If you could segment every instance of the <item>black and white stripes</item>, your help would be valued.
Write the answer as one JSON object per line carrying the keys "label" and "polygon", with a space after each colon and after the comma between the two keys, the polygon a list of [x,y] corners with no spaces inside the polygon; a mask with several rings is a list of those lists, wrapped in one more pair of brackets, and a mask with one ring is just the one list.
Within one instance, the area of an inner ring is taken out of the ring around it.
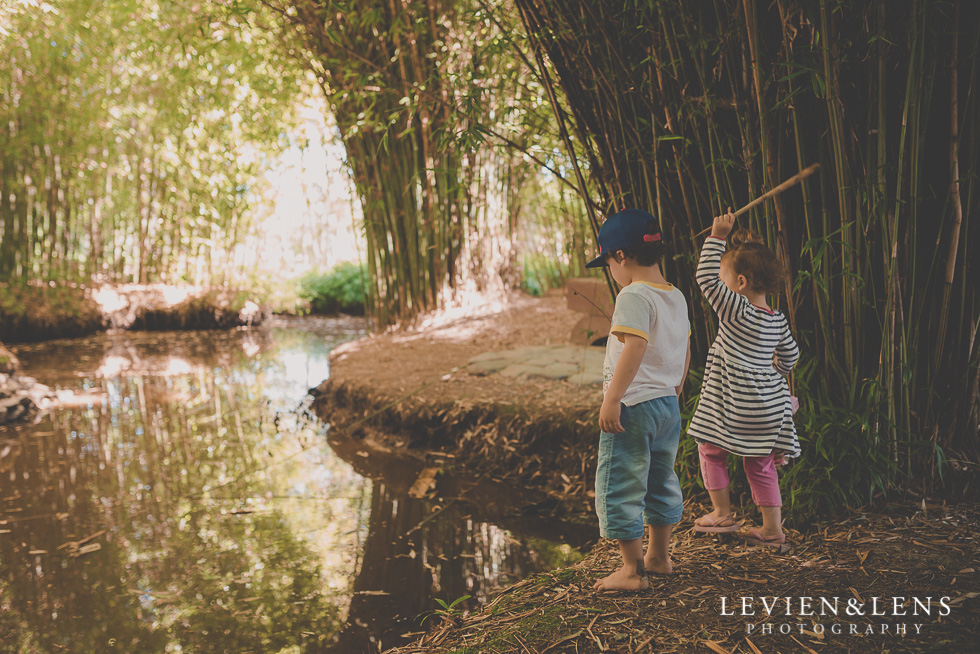
{"label": "black and white stripes", "polygon": [[784,315],[752,304],[743,296],[731,291],[719,277],[720,262],[725,250],[724,240],[709,237],[703,246],[697,273],[697,281],[705,297],[719,317],[719,332],[709,351],[699,404],[688,430],[697,440],[709,442],[741,456],[766,456],[774,449],[784,450],[790,456],[797,456],[800,450],[792,417],[792,407],[786,378],[799,358],[799,351]]}

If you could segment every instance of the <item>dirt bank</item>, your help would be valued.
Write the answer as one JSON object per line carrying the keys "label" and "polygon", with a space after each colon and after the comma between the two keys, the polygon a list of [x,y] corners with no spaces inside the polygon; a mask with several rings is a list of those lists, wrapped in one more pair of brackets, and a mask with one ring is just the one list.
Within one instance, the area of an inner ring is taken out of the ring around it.
{"label": "dirt bank", "polygon": [[230,289],[161,285],[109,285],[90,287],[67,283],[59,285],[41,284],[0,284],[0,342],[35,342],[61,338],[79,337],[110,328],[142,330],[220,329],[259,324],[267,314],[246,292]]}
{"label": "dirt bank", "polygon": [[596,386],[582,386],[558,380],[475,374],[465,367],[471,356],[523,346],[565,344],[578,316],[566,309],[561,295],[535,299],[521,295],[498,312],[442,317],[412,332],[378,335],[343,345],[332,353],[330,379],[316,390],[315,411],[334,428],[397,446],[442,451],[452,456],[452,463],[465,466],[490,479],[515,481],[549,493],[579,510],[592,511],[588,496],[596,458],[596,424],[602,390]]}
{"label": "dirt bank", "polygon": [[634,595],[598,596],[591,589],[595,579],[610,572],[621,564],[613,543],[603,542],[582,561],[566,569],[535,575],[507,589],[476,614],[451,616],[413,645],[389,650],[387,654],[493,653],[498,654],[624,652],[806,653],[973,652],[980,637],[980,601],[978,597],[978,540],[975,529],[980,513],[976,504],[925,508],[891,506],[888,515],[857,513],[842,521],[817,526],[807,537],[792,531],[793,549],[784,555],[692,534],[690,519],[681,524],[674,540],[675,575],[651,577],[651,588]]}

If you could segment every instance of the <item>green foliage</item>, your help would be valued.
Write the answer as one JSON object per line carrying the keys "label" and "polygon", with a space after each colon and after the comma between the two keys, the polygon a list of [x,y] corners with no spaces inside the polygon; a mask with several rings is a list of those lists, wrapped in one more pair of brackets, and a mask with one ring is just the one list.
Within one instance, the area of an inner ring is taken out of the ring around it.
{"label": "green foliage", "polygon": [[445,618],[451,618],[461,613],[461,611],[455,608],[457,605],[472,597],[469,595],[465,595],[458,598],[451,603],[448,603],[440,598],[436,598],[435,601],[443,608],[434,610],[428,614],[422,619],[421,623],[424,623],[426,619],[435,615],[439,615]]}
{"label": "green foliage", "polygon": [[95,303],[80,286],[66,284],[57,285],[43,284],[9,283],[0,285],[0,341],[34,341],[65,336],[80,336],[100,329],[104,326],[101,313]]}
{"label": "green foliage", "polygon": [[315,271],[308,273],[299,280],[299,297],[308,302],[309,312],[316,314],[327,314],[344,313],[356,315],[364,315],[364,288],[366,280],[366,274],[363,266],[352,262],[346,262],[337,265],[325,274]]}
{"label": "green foliage", "polygon": [[540,296],[550,289],[563,287],[565,279],[559,264],[554,258],[550,258],[545,255],[533,253],[524,253],[520,258],[522,274],[521,279],[521,289],[534,296]]}
{"label": "green foliage", "polygon": [[[257,201],[259,175],[269,158],[286,144],[281,133],[291,124],[298,95],[306,89],[305,73],[273,34],[211,4],[185,0],[148,5],[139,1],[47,0],[5,6],[0,15],[0,77],[0,183],[15,201],[0,204],[0,274],[13,279],[67,279],[85,281],[95,276],[112,281],[186,281],[205,284],[229,269],[233,249],[248,234],[251,208]],[[261,23],[267,12],[255,10],[250,20]]]}

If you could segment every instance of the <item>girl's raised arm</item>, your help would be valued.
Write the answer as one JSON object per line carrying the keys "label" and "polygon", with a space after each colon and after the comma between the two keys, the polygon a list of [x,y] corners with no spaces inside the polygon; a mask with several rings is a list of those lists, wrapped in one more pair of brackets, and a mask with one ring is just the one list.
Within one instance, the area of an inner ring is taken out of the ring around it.
{"label": "girl's raised arm", "polygon": [[738,315],[738,311],[747,300],[742,296],[730,290],[719,277],[721,258],[726,249],[726,242],[723,238],[708,236],[703,245],[699,262],[696,273],[696,280],[704,295],[707,300],[722,321],[731,321]]}

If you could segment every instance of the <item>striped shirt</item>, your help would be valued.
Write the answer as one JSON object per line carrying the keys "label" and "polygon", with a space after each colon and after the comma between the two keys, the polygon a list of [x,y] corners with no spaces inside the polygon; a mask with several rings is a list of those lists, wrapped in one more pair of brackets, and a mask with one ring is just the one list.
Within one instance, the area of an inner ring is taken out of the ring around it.
{"label": "striped shirt", "polygon": [[745,297],[730,290],[719,277],[721,258],[725,251],[725,240],[709,237],[703,246],[696,279],[705,297],[719,318],[719,332],[709,351],[699,402],[688,431],[699,441],[705,441],[742,456],[766,456],[774,449],[784,450],[790,456],[797,456],[800,450],[792,415],[788,385],[783,375],[788,375],[798,360],[800,353],[785,316],[780,312],[753,305]]}

